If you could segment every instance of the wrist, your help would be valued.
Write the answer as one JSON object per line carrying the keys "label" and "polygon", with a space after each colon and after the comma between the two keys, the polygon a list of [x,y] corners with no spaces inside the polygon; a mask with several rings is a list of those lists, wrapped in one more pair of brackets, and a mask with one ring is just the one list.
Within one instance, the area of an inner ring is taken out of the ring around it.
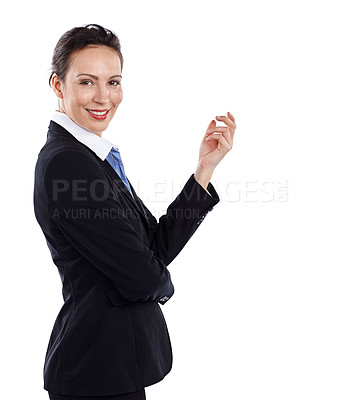
{"label": "wrist", "polygon": [[195,180],[206,190],[207,188],[214,171],[215,170],[207,167],[205,167],[199,163],[195,172],[194,175]]}

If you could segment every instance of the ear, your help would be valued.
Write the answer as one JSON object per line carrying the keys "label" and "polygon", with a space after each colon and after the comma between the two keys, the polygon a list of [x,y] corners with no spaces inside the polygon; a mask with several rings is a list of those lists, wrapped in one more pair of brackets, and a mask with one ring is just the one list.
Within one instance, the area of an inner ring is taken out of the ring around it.
{"label": "ear", "polygon": [[61,81],[55,73],[54,73],[51,79],[51,85],[54,92],[58,98],[62,99],[63,97],[62,87],[62,83]]}

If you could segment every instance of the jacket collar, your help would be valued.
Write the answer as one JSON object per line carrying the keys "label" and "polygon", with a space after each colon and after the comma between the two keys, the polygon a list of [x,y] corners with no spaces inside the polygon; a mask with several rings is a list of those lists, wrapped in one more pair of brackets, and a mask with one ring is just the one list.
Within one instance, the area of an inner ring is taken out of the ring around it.
{"label": "jacket collar", "polygon": [[59,111],[54,111],[51,120],[55,122],[64,128],[80,142],[82,143],[90,149],[103,161],[104,161],[113,146],[118,151],[118,147],[114,145],[109,141],[82,127],[76,123],[66,114]]}

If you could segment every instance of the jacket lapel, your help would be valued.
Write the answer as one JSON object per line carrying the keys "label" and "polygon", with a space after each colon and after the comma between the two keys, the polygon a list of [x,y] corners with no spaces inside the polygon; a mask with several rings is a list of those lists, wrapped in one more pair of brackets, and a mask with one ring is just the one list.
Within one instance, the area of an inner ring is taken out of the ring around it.
{"label": "jacket lapel", "polygon": [[131,206],[138,210],[144,219],[148,222],[148,219],[140,200],[135,191],[131,183],[127,177],[127,179],[131,188],[133,195],[133,197],[120,177],[117,173],[111,166],[108,162],[107,160],[103,160],[103,165],[106,170],[111,176],[113,179],[115,184],[118,188],[121,193],[123,193],[126,198],[130,202]]}
{"label": "jacket lapel", "polygon": [[131,183],[127,177],[127,179],[130,185],[135,201],[141,212],[146,219],[147,220],[148,220],[148,216],[146,215],[144,207],[140,199],[136,193],[134,189],[132,184]]}

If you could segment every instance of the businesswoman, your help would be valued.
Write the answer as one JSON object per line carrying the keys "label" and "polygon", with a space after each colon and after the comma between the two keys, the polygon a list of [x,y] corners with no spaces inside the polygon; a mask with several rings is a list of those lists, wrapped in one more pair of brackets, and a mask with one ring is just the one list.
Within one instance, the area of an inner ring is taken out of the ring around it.
{"label": "businesswoman", "polygon": [[[39,154],[35,171],[34,204],[36,217],[43,232],[53,260],[58,269],[62,282],[64,303],[55,321],[47,348],[44,369],[44,386],[52,400],[100,399],[131,400],[145,399],[145,387],[162,380],[171,369],[172,353],[167,327],[161,309],[174,293],[168,266],[179,253],[207,215],[219,201],[219,197],[210,181],[214,169],[231,148],[236,124],[231,113],[212,120],[201,142],[198,165],[164,215],[157,221],[138,196],[125,173],[119,149],[102,136],[116,112],[122,100],[122,72],[123,60],[117,35],[98,25],[88,25],[71,29],[61,37],[54,50],[50,83],[59,101],[59,110],[53,113],[48,130],[46,142]],[[224,126],[215,126],[219,120]]]}

